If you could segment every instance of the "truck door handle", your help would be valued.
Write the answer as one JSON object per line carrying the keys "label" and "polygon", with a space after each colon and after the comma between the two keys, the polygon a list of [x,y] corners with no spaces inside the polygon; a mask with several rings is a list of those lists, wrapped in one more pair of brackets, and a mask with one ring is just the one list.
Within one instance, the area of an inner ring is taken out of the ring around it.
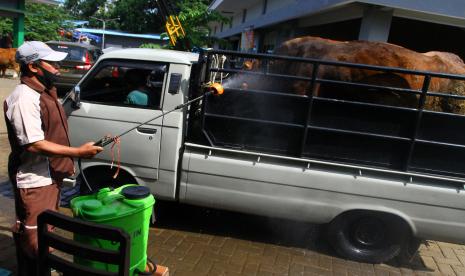
{"label": "truck door handle", "polygon": [[149,134],[156,134],[157,130],[158,129],[152,128],[150,128],[138,127],[137,130],[142,133]]}

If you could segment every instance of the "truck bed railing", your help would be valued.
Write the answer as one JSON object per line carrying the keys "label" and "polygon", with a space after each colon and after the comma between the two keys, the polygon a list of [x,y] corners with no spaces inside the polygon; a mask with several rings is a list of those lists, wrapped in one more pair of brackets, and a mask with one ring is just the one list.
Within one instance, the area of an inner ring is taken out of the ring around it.
{"label": "truck bed railing", "polygon": [[[393,170],[398,172],[426,174],[461,178],[465,178],[465,130],[465,117],[461,106],[465,104],[465,95],[455,91],[430,91],[431,82],[435,78],[451,81],[465,81],[465,76],[395,68],[274,55],[242,53],[227,51],[208,51],[206,55],[206,81],[214,73],[222,75],[226,93],[220,97],[207,97],[203,103],[201,122],[201,130],[209,146],[246,150],[299,158],[306,158]],[[323,65],[338,70],[350,68],[370,71],[370,75],[400,79],[407,76],[422,78],[423,84],[419,89],[386,83],[341,80],[319,72]],[[235,64],[215,67],[211,66],[212,55],[226,55],[229,60],[236,60]],[[240,60],[255,60],[260,66],[247,70],[240,68]],[[312,68],[310,75],[296,74],[291,69],[303,65]],[[306,93],[299,96],[292,88],[298,82],[304,86]],[[276,70],[277,61],[285,65],[292,64],[289,70]],[[448,107],[452,110],[441,110]]]}
{"label": "truck bed railing", "polygon": [[462,191],[465,187],[465,179],[424,173],[405,172],[394,170],[385,169],[347,164],[321,160],[315,159],[300,158],[278,155],[247,151],[229,148],[209,146],[189,142],[184,144],[189,150],[197,152],[202,152],[207,158],[211,156],[228,156],[226,155],[248,157],[248,159],[255,163],[268,162],[271,160],[283,160],[300,167],[304,170],[317,170],[322,169],[329,172],[335,172],[349,174],[355,177],[374,177],[402,181],[406,185],[413,183],[426,185],[433,184],[437,185],[438,183],[444,186],[454,188]]}
{"label": "truck bed railing", "polygon": [[[465,76],[457,74],[449,74],[445,73],[406,69],[400,68],[381,66],[361,64],[345,62],[335,61],[331,61],[308,58],[304,58],[288,56],[268,54],[252,53],[239,52],[235,51],[221,50],[210,50],[205,53],[210,57],[213,55],[221,55],[252,59],[271,60],[284,60],[294,62],[301,62],[314,64],[336,66],[354,68],[387,72],[417,75],[460,80],[465,80]],[[212,70],[215,68],[211,68]]]}
{"label": "truck bed railing", "polygon": [[220,73],[240,73],[245,75],[262,76],[270,77],[283,78],[288,80],[305,81],[313,81],[317,83],[330,84],[338,84],[349,85],[355,87],[360,87],[378,89],[387,89],[398,92],[405,93],[410,93],[421,94],[421,91],[412,89],[406,89],[394,87],[365,84],[353,83],[334,80],[323,79],[317,78],[314,79],[310,77],[292,76],[280,74],[267,73],[259,72],[253,72],[241,70],[234,69],[234,70],[229,69],[225,69],[211,68],[210,71]]}

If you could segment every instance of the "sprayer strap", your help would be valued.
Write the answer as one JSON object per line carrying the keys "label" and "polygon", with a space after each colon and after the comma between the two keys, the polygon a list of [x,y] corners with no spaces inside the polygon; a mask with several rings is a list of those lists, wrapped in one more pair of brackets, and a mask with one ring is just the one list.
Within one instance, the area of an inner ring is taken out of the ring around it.
{"label": "sprayer strap", "polygon": [[[113,179],[116,179],[119,173],[121,165],[121,141],[119,137],[115,137],[113,140],[113,143],[110,150],[112,160],[111,167],[112,169],[115,161],[115,157],[114,152],[116,150],[117,152],[117,169],[114,175],[113,174]],[[116,144],[116,148],[115,147]]]}

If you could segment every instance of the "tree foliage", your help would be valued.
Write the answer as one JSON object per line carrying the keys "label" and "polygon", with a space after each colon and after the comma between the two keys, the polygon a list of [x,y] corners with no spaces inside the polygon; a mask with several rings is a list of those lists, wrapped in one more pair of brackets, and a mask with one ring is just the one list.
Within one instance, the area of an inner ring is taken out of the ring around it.
{"label": "tree foliage", "polygon": [[102,23],[93,17],[106,20],[111,19],[118,19],[107,22],[107,28],[112,29],[117,29],[133,33],[158,33],[161,29],[161,22],[156,13],[156,0],[70,0],[65,0],[64,5],[66,9],[70,10],[71,14],[78,19],[89,21],[89,27],[100,28],[102,27]]}
{"label": "tree foliage", "polygon": [[34,3],[26,3],[25,30],[25,40],[39,40],[44,41],[48,40],[59,39],[58,30],[66,25],[65,21],[70,19],[71,17],[65,10],[63,7],[44,4]]}
{"label": "tree foliage", "polygon": [[[90,17],[92,16],[104,19],[119,18],[117,21],[108,21],[107,28],[112,29],[118,29],[133,33],[160,33],[165,31],[163,24],[164,20],[157,11],[157,5],[155,0],[84,0],[66,0],[64,6],[76,18],[89,21],[91,27],[101,28],[101,23]],[[213,39],[209,35],[209,28],[208,24],[213,21],[217,21],[227,23],[228,19],[217,12],[207,10],[211,0],[168,0],[175,8],[174,15],[178,15],[183,26],[192,45],[202,47],[207,45],[211,45]]]}
{"label": "tree foliage", "polygon": [[77,18],[88,20],[89,17],[98,15],[98,13],[104,13],[107,6],[106,5],[107,0],[65,0],[64,5],[65,9],[69,11],[71,15]]}
{"label": "tree foliage", "polygon": [[121,30],[133,33],[158,33],[161,28],[161,22],[156,12],[156,4],[155,0],[147,0],[143,1],[137,0],[118,0],[114,1],[112,9],[109,11],[112,18],[119,18],[118,22],[118,26]]}
{"label": "tree foliage", "polygon": [[158,44],[150,43],[147,43],[140,45],[139,48],[157,49],[162,49],[162,46]]}
{"label": "tree foliage", "polygon": [[[101,28],[101,23],[91,17],[103,18],[101,19],[120,18],[115,21],[108,22],[107,28],[112,28],[134,33],[159,33],[164,32],[163,21],[156,9],[156,0],[65,0],[64,4],[60,6],[26,2],[25,31],[25,36],[26,40],[40,40],[44,41],[49,40],[58,39],[59,37],[57,32],[59,28],[65,27],[65,21],[72,18],[77,19],[90,20],[90,27]],[[193,46],[203,47],[211,44],[213,40],[209,35],[209,28],[208,24],[213,21],[227,23],[228,19],[217,12],[207,10],[211,0],[167,0],[172,2],[175,9],[175,15],[177,14],[181,22],[192,45]],[[11,19],[3,17],[0,20],[0,33],[12,32],[13,24]]]}
{"label": "tree foliage", "polygon": [[178,16],[191,43],[198,47],[202,47],[209,46],[213,43],[215,39],[209,36],[210,31],[209,24],[211,22],[216,22],[229,23],[229,19],[225,17],[216,11],[212,11],[208,9],[210,1],[208,0],[177,0],[176,5],[180,11]]}
{"label": "tree foliage", "polygon": [[9,18],[1,17],[0,20],[0,35],[3,34],[10,32],[11,33],[13,29],[13,21]]}
{"label": "tree foliage", "polygon": [[[24,26],[25,28],[25,40],[38,40],[43,41],[59,39],[58,30],[65,25],[65,21],[71,18],[64,8],[60,6],[26,2],[26,9]],[[0,17],[0,33],[13,32],[13,23],[11,18]]]}
{"label": "tree foliage", "polygon": [[[65,0],[64,4],[64,8],[69,11],[72,16],[76,19],[84,20],[89,22],[89,27],[96,28],[101,28],[102,24],[97,18],[106,20],[110,18],[109,13],[114,7],[113,1],[99,0],[91,0],[93,1],[85,0]],[[110,21],[107,27],[108,28],[118,29],[118,24],[114,21]]]}

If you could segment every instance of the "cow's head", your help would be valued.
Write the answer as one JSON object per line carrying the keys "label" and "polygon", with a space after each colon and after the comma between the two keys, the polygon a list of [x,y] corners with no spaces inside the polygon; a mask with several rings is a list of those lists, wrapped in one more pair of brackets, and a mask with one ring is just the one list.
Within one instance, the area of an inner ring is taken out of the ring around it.
{"label": "cow's head", "polygon": [[[441,108],[443,112],[450,112],[452,113],[465,115],[465,100],[452,98],[446,98],[444,97],[441,101]],[[450,80],[450,82],[447,90],[449,94],[454,95],[465,96],[465,81],[461,80]]]}

